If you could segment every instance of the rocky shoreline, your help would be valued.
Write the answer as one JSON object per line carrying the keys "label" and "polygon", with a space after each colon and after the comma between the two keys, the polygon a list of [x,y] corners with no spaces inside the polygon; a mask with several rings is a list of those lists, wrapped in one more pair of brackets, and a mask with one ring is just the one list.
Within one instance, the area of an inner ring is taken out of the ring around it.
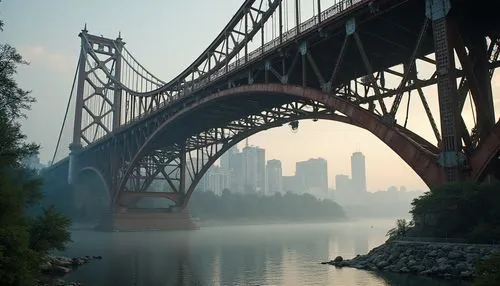
{"label": "rocky shoreline", "polygon": [[78,282],[70,282],[64,281],[61,277],[67,274],[72,271],[76,270],[80,266],[89,263],[94,260],[99,260],[103,258],[100,256],[93,256],[73,257],[73,258],[62,256],[57,256],[47,255],[43,260],[40,266],[40,270],[44,276],[42,280],[38,282],[36,286],[46,286],[50,285],[65,286],[81,286],[82,284]]}
{"label": "rocky shoreline", "polygon": [[378,271],[398,273],[409,273],[427,276],[466,280],[474,278],[475,265],[479,260],[484,259],[494,252],[500,251],[500,245],[483,245],[451,243],[421,242],[397,241],[390,241],[373,249],[367,255],[359,255],[352,259],[346,260],[339,256],[328,262],[323,262],[323,264],[329,264],[338,267],[348,267],[373,271]]}

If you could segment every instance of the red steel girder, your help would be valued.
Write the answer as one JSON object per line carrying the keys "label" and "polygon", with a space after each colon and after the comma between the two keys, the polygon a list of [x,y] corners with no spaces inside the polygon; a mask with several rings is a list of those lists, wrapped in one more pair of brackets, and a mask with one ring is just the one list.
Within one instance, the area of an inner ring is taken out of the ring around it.
{"label": "red steel girder", "polygon": [[[379,138],[399,155],[424,181],[427,185],[432,186],[438,185],[443,181],[442,169],[436,164],[436,155],[426,149],[400,132],[395,128],[383,124],[380,117],[352,103],[327,94],[318,90],[296,86],[276,84],[254,84],[256,85],[243,86],[222,91],[208,96],[200,100],[197,104],[185,108],[185,110],[174,115],[160,125],[158,129],[150,136],[136,154],[132,160],[131,166],[141,158],[148,149],[148,145],[152,143],[157,136],[166,130],[171,124],[193,112],[197,112],[206,105],[216,100],[222,100],[247,94],[262,95],[268,97],[273,94],[282,94],[319,102],[346,115],[363,128],[369,131]],[[129,166],[122,179],[122,186],[132,170]]]}

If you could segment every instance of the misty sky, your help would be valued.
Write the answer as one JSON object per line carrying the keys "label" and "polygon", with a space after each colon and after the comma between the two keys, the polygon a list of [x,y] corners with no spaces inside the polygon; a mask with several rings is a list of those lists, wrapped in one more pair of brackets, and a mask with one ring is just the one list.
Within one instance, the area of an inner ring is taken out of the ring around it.
{"label": "misty sky", "polygon": [[[38,101],[33,106],[24,125],[24,130],[30,139],[42,145],[40,158],[45,162],[51,159],[69,95],[80,48],[80,40],[77,36],[86,22],[90,33],[115,38],[120,30],[129,51],[155,75],[167,81],[187,67],[211,42],[229,20],[242,2],[233,0],[194,0],[172,1],[151,0],[137,1],[100,1],[96,0],[78,1],[56,0],[45,1],[33,0],[3,0],[0,4],[0,18],[5,20],[4,32],[0,34],[2,44],[6,42],[15,46],[31,64],[20,69],[18,79],[23,88],[31,90]],[[277,128],[255,135],[249,139],[250,144],[265,147],[267,159],[282,159],[284,175],[292,175],[295,170],[295,162],[314,157],[322,157],[328,160],[329,186],[334,185],[334,174],[350,174],[350,156],[352,152],[361,151],[365,154],[367,163],[367,183],[370,191],[386,189],[390,185],[405,186],[410,189],[426,189],[425,185],[415,173],[391,150],[370,133],[358,128],[334,122],[317,121],[302,121],[296,134],[287,127]],[[420,103],[416,101],[410,112],[408,127],[432,142],[436,142]],[[436,87],[424,89],[436,117],[438,117]],[[322,0],[322,8],[331,5],[334,0]],[[495,76],[494,91],[498,90],[500,83]],[[495,99],[497,114],[500,107],[498,95]],[[472,119],[471,114],[463,114],[469,123]],[[397,117],[405,116],[402,111]]]}

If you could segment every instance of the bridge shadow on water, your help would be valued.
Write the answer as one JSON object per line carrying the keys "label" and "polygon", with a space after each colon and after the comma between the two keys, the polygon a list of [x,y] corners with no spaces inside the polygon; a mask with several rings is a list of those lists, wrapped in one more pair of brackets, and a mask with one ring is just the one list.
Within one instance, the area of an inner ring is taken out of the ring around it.
{"label": "bridge shadow on water", "polygon": [[67,277],[68,280],[80,281],[87,285],[171,285],[176,286],[219,285],[381,285],[402,285],[406,286],[421,285],[470,285],[465,283],[412,276],[371,272],[345,268],[341,269],[319,263],[339,253],[345,257],[352,257],[354,253],[365,253],[377,244],[384,232],[367,228],[362,230],[349,228],[342,230],[346,225],[276,225],[215,227],[203,228],[197,231],[173,232],[148,232],[108,233],[88,231],[74,231],[73,236],[74,243],[65,254],[74,256],[89,255],[102,255],[104,259],[95,261],[82,267]]}

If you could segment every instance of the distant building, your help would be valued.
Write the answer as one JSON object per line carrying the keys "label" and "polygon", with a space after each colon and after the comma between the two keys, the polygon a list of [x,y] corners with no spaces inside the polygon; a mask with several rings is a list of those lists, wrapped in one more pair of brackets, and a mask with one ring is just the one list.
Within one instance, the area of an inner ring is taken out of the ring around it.
{"label": "distant building", "polygon": [[229,174],[230,178],[230,186],[227,188],[233,192],[242,192],[243,190],[244,171],[243,156],[239,151],[236,145],[235,145],[222,155],[220,159],[220,165],[221,169]]}
{"label": "distant building", "polygon": [[310,159],[306,161],[298,162],[296,164],[296,171],[297,187],[303,189],[299,192],[308,192],[320,197],[328,195],[328,178],[327,161],[322,158],[317,158],[315,159]]}
{"label": "distant building", "polygon": [[362,193],[367,191],[366,180],[365,157],[361,152],[354,152],[351,157],[351,166],[352,186],[353,190],[358,193]]}
{"label": "distant building", "polygon": [[298,193],[299,191],[297,187],[297,181],[296,176],[282,176],[283,192],[287,192]]}
{"label": "distant building", "polygon": [[218,166],[211,166],[205,174],[200,182],[200,188],[204,191],[211,191],[218,195],[221,195],[223,190],[227,188],[228,190],[230,187],[230,181],[231,177],[229,171],[226,170]]}
{"label": "distant building", "polygon": [[351,190],[352,190],[352,184],[351,180],[348,175],[344,175],[340,174],[335,176],[335,181],[336,191],[341,192],[347,192]]}
{"label": "distant building", "polygon": [[239,153],[238,149],[236,145],[234,145],[228,150],[220,157],[220,167],[225,170],[230,171],[231,171],[235,168],[234,163],[234,157]]}
{"label": "distant building", "polygon": [[265,167],[265,150],[261,148],[247,145],[242,151],[244,164],[244,192],[258,192],[265,193],[266,184],[265,183],[265,178],[266,174]]}
{"label": "distant building", "polygon": [[266,170],[267,176],[267,186],[268,194],[274,194],[272,193],[282,192],[283,188],[282,168],[281,161],[279,160],[270,160],[268,161],[267,162]]}

